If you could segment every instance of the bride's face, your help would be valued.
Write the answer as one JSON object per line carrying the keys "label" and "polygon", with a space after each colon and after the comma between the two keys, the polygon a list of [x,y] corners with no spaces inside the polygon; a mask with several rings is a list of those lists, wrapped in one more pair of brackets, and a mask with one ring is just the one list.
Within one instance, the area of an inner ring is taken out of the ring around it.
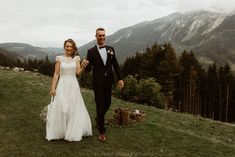
{"label": "bride's face", "polygon": [[73,43],[67,42],[65,45],[64,50],[65,48],[66,55],[71,56],[74,52],[74,48],[72,44]]}

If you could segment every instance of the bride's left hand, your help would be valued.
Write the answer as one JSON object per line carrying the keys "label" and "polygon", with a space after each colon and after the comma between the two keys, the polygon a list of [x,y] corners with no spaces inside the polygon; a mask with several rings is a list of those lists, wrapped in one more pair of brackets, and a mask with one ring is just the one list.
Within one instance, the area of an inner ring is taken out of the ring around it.
{"label": "bride's left hand", "polygon": [[50,90],[49,94],[54,97],[56,95],[56,91],[53,89],[51,90]]}

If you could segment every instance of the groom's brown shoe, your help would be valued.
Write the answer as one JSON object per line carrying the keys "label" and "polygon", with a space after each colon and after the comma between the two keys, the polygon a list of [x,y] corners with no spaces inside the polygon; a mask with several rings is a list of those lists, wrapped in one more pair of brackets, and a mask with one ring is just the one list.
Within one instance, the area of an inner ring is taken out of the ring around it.
{"label": "groom's brown shoe", "polygon": [[98,138],[99,138],[99,141],[104,142],[106,141],[106,137],[105,134],[100,134]]}

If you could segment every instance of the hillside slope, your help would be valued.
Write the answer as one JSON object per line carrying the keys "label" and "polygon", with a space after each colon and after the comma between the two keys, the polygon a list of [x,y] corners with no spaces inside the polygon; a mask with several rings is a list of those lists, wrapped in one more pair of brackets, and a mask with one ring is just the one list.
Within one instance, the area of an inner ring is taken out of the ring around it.
{"label": "hillside slope", "polygon": [[126,102],[113,97],[113,103],[111,108],[108,113],[107,118],[111,118],[113,114],[114,109],[118,107],[127,107],[131,109],[139,109],[147,114],[144,121],[132,126],[119,128],[111,127],[107,128],[107,134],[108,138],[106,143],[100,143],[97,139],[98,134],[94,126],[95,106],[93,92],[90,90],[82,89],[82,93],[88,110],[92,120],[93,128],[93,136],[85,138],[80,142],[68,142],[61,140],[48,142],[45,138],[45,126],[41,121],[39,117],[40,112],[43,107],[48,104],[50,98],[48,94],[51,78],[41,75],[36,75],[32,73],[23,73],[25,72],[16,73],[12,71],[0,70],[0,157],[20,156],[33,157],[41,156],[39,157],[78,156],[120,156],[124,157],[131,156],[150,156],[154,157],[158,156],[177,157],[206,157],[210,156],[217,157],[230,157],[235,155],[235,126],[231,124],[222,123],[186,114],[182,114],[169,111],[162,110],[152,107]]}

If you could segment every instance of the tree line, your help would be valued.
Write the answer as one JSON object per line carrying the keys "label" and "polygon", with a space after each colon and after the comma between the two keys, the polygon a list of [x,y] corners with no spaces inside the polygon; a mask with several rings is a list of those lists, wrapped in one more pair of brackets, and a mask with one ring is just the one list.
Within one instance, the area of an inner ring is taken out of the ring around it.
{"label": "tree line", "polygon": [[160,44],[155,43],[151,48],[148,48],[142,53],[137,52],[135,56],[128,57],[121,68],[125,77],[133,76],[138,80],[152,78],[160,85],[161,90],[160,91],[165,99],[163,106],[167,109],[171,109],[180,112],[188,113],[226,122],[235,122],[235,80],[230,68],[229,64],[219,65],[215,63],[205,68],[202,67],[192,51],[190,52],[184,51],[178,58],[173,47],[170,43]]}
{"label": "tree line", "polygon": [[15,61],[8,58],[1,54],[0,55],[0,66],[9,67],[9,68],[20,67],[25,69],[23,70],[34,71],[35,71],[45,75],[52,76],[54,72],[54,62],[51,62],[48,58],[48,56],[47,56],[43,59],[30,59],[30,58],[23,60],[18,59]]}
{"label": "tree line", "polygon": [[30,59],[30,58],[28,59],[23,61],[23,62],[18,59],[16,63],[16,66],[21,67],[22,67],[26,70],[32,71],[36,71],[35,70],[42,74],[50,76],[53,76],[54,70],[54,65],[55,63],[50,61],[48,57],[49,56],[45,56],[45,58],[43,59],[38,59],[40,60],[34,59]]}

